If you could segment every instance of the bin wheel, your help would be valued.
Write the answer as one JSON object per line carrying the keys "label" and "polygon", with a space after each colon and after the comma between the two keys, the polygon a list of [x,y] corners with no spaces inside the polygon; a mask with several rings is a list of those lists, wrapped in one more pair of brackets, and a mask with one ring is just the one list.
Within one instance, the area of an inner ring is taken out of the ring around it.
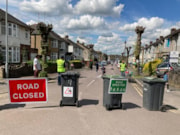
{"label": "bin wheel", "polygon": [[112,110],[111,106],[106,104],[106,110],[111,111]]}
{"label": "bin wheel", "polygon": [[60,107],[62,107],[63,106],[62,101],[61,99],[60,103]]}
{"label": "bin wheel", "polygon": [[76,106],[79,107],[80,107],[80,103],[81,102],[77,101]]}
{"label": "bin wheel", "polygon": [[161,112],[166,112],[166,107],[165,106],[161,106],[160,109]]}

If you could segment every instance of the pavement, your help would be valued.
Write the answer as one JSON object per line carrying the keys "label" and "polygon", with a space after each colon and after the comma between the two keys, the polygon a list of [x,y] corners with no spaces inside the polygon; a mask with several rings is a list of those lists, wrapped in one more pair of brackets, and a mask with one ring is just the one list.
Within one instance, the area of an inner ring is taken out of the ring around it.
{"label": "pavement", "polygon": [[[169,107],[169,109],[174,110],[178,113],[180,113],[180,89],[179,91],[175,90],[171,90],[167,89],[166,85],[164,91],[164,95],[163,104],[167,107]],[[0,78],[0,95],[6,93],[8,93],[8,91],[7,87],[4,86],[7,85],[8,79],[2,78]],[[56,81],[57,81],[57,77],[58,77],[57,73],[49,73],[48,76],[48,83],[50,83]],[[143,83],[142,79],[139,78],[139,79],[134,78],[134,79],[136,83],[140,88],[142,94],[143,92]],[[35,78],[32,76],[27,76],[23,77],[20,77],[20,79],[25,78]],[[80,69],[76,69],[73,71],[79,72],[82,70]]]}

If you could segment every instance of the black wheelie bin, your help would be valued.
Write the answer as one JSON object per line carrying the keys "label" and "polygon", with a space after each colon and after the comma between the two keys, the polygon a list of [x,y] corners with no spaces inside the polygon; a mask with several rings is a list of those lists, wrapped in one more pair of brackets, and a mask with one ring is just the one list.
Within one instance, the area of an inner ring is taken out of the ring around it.
{"label": "black wheelie bin", "polygon": [[79,107],[80,105],[78,99],[78,85],[80,74],[76,72],[68,71],[69,72],[62,73],[61,76],[61,82],[62,86],[61,84],[62,100],[60,102],[60,107],[63,106],[75,106]]}

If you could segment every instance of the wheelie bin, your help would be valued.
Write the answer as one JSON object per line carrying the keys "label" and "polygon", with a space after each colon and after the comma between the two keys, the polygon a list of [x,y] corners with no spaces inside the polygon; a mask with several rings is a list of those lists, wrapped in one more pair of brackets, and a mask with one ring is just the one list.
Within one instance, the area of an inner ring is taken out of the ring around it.
{"label": "wheelie bin", "polygon": [[147,77],[143,78],[143,107],[147,109],[147,110],[154,111],[166,111],[165,108],[166,110],[165,106],[163,106],[164,89],[165,85],[166,82],[163,79],[151,77]]}
{"label": "wheelie bin", "polygon": [[75,106],[79,107],[80,105],[78,99],[78,85],[80,74],[76,72],[68,71],[69,72],[62,73],[61,76],[61,82],[62,86],[61,84],[62,100],[60,102],[60,107],[67,105],[68,106]]}
{"label": "wheelie bin", "polygon": [[122,94],[126,92],[127,81],[128,83],[127,79],[121,76],[114,76],[108,75],[104,75],[103,77],[102,75],[103,81],[103,106],[107,109],[105,110],[119,109],[117,108],[121,109],[125,109],[121,101],[122,99]]}

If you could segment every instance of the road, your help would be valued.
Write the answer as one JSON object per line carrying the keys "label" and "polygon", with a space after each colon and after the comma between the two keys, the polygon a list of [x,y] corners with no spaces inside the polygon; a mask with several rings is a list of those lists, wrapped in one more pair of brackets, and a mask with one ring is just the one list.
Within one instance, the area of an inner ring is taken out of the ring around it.
{"label": "road", "polygon": [[[8,94],[4,93],[0,95],[0,135],[61,135],[120,135],[167,135],[171,134],[175,135],[179,135],[180,131],[179,124],[180,126],[180,115],[172,112],[148,111],[142,107],[142,100],[141,91],[138,92],[134,83],[128,83],[127,91],[124,95],[123,93],[122,102],[127,110],[115,109],[111,111],[106,110],[103,105],[103,80],[101,77],[101,72],[96,73],[95,68],[92,71],[88,69],[84,69],[80,72],[81,76],[79,80],[79,99],[81,107],[77,108],[76,106],[69,106],[59,107],[59,103],[61,99],[61,87],[57,85],[57,81],[53,80],[48,83],[48,103],[19,104],[9,104]],[[119,74],[119,71],[115,66],[113,71],[110,65],[106,66],[107,74]]]}

